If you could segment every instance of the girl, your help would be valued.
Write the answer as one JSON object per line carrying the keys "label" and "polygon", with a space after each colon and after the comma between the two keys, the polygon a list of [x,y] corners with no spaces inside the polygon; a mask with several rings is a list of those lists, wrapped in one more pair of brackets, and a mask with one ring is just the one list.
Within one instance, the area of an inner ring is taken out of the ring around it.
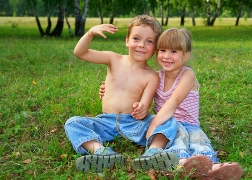
{"label": "girl", "polygon": [[[199,84],[192,69],[185,65],[190,56],[191,50],[191,33],[186,29],[171,28],[163,32],[158,41],[157,46],[157,62],[163,68],[158,72],[160,79],[159,86],[154,97],[155,105],[154,109],[157,114],[151,123],[145,138],[148,138],[155,128],[164,123],[169,118],[173,117],[177,120],[178,128],[178,133],[170,148],[164,150],[164,152],[172,152],[177,154],[179,158],[179,166],[184,166],[185,172],[181,172],[180,176],[182,177],[186,175],[192,178],[211,179],[240,179],[242,175],[242,168],[236,163],[228,163],[220,164],[218,160],[216,152],[213,149],[210,142],[205,133],[201,130],[199,119]],[[195,170],[192,175],[191,169]]]}
{"label": "girl", "polygon": [[[154,130],[172,117],[176,119],[178,127],[178,131],[176,136],[170,147],[161,152],[161,156],[168,152],[174,152],[179,158],[179,163],[178,167],[183,167],[184,171],[180,171],[180,178],[187,176],[193,178],[199,178],[203,180],[219,179],[224,180],[233,179],[237,180],[241,178],[242,174],[242,167],[236,163],[219,163],[216,152],[212,148],[210,141],[200,127],[199,116],[199,84],[192,69],[184,64],[189,60],[192,46],[191,45],[191,34],[187,29],[171,28],[162,33],[157,43],[157,51],[156,56],[158,64],[163,68],[158,72],[160,80],[158,88],[154,97],[155,105],[154,109],[157,114],[150,125],[145,138],[148,139]],[[133,168],[145,170],[148,164],[139,164],[139,162],[145,162],[145,159],[149,158],[153,159],[152,163],[156,160],[150,156],[146,152],[142,156],[133,160],[132,163]],[[104,83],[100,88],[100,97],[102,98],[104,91]],[[162,137],[158,141],[163,142]],[[149,170],[153,167],[149,166]]]}

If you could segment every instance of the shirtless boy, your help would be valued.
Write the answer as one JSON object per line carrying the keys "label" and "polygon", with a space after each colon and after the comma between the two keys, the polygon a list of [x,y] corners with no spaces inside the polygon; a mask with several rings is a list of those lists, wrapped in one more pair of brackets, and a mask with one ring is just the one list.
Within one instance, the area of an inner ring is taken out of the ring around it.
{"label": "shirtless boy", "polygon": [[[74,54],[79,58],[86,61],[97,64],[103,64],[107,66],[107,73],[105,82],[107,91],[103,98],[102,105],[102,114],[92,118],[76,116],[69,118],[65,124],[65,131],[76,152],[85,155],[78,158],[76,162],[76,168],[81,171],[85,172],[93,170],[100,171],[104,168],[112,168],[115,164],[123,165],[125,160],[124,156],[115,152],[109,147],[104,147],[102,142],[109,141],[113,141],[115,136],[123,136],[139,145],[145,146],[150,149],[144,155],[153,156],[161,163],[155,163],[154,167],[159,169],[172,167],[178,163],[178,159],[176,155],[172,153],[166,153],[165,157],[161,157],[160,152],[171,144],[176,135],[177,128],[175,119],[171,118],[165,125],[166,129],[155,129],[150,137],[146,141],[146,134],[150,123],[154,116],[149,115],[149,108],[157,88],[159,81],[157,73],[148,66],[147,61],[153,54],[155,50],[158,38],[162,32],[162,27],[156,19],[147,15],[139,15],[131,20],[128,27],[128,32],[126,38],[126,46],[128,49],[128,55],[123,55],[109,51],[100,51],[89,49],[89,46],[94,36],[99,35],[106,39],[104,32],[113,34],[118,31],[117,27],[111,24],[103,24],[92,27],[79,41],[74,50]],[[153,158],[143,158],[147,162],[146,166],[151,165]],[[165,141],[159,141],[157,139],[165,137]]]}

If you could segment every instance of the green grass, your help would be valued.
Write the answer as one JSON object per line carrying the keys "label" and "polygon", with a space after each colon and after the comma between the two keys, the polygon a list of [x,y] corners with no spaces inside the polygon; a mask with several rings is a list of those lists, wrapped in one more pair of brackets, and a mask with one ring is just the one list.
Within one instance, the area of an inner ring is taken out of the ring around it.
{"label": "green grass", "polygon": [[[106,74],[106,67],[85,62],[75,58],[72,52],[79,38],[68,38],[66,29],[62,38],[40,38],[35,24],[30,23],[27,27],[21,23],[16,27],[9,26],[12,23],[0,24],[1,33],[0,38],[0,142],[0,179],[110,179],[149,179],[150,174],[133,171],[130,165],[130,160],[142,154],[145,149],[125,140],[112,142],[108,145],[126,156],[127,160],[126,166],[122,168],[117,168],[113,171],[107,170],[103,173],[97,174],[76,172],[75,167],[75,161],[78,156],[67,139],[63,127],[66,120],[70,117],[76,115],[88,115],[93,116],[101,113],[101,101],[99,100],[98,89]],[[188,27],[193,33],[193,55],[190,64],[194,69],[200,84],[200,119],[202,127],[212,142],[214,149],[218,152],[221,162],[230,161],[236,161],[242,165],[244,172],[243,179],[252,179],[252,131],[251,118],[252,102],[251,98],[252,86],[251,82],[252,72],[252,46],[251,25],[236,26],[231,25],[225,26],[203,27],[205,26]],[[108,35],[108,39],[95,38],[92,47],[96,49],[114,51],[125,54],[127,50],[124,43],[126,31],[121,28],[115,36]],[[156,179],[165,179],[165,175],[155,173]],[[151,66],[155,68],[154,58],[149,61]]]}

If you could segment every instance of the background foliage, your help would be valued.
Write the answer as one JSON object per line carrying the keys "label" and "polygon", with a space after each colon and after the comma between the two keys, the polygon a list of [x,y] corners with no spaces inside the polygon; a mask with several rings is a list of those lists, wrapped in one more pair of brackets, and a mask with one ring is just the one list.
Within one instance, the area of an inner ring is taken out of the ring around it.
{"label": "background foliage", "polygon": [[[155,172],[144,172],[134,171],[130,165],[130,161],[143,153],[144,148],[135,145],[128,141],[116,139],[108,145],[128,158],[125,166],[112,171],[108,170],[98,174],[94,173],[83,173],[75,171],[75,160],[79,155],[75,153],[65,134],[63,126],[65,122],[69,117],[77,115],[83,116],[88,115],[93,116],[101,113],[101,104],[98,94],[98,88],[105,77],[106,67],[84,62],[74,57],[73,50],[79,38],[69,38],[68,29],[64,28],[62,37],[39,37],[34,22],[34,18],[8,18],[0,18],[0,55],[0,144],[0,179],[128,179],[167,179],[166,174]],[[203,25],[203,20],[200,18],[195,20],[200,26],[188,26],[193,35],[193,56],[190,62],[195,72],[200,85],[200,120],[203,129],[211,140],[214,148],[218,153],[221,162],[236,161],[243,167],[244,173],[242,179],[252,179],[252,138],[251,111],[252,107],[251,96],[252,86],[251,82],[252,70],[252,65],[251,61],[252,53],[251,19],[241,21],[242,25],[237,27],[233,26],[234,19],[228,19],[218,20],[215,27],[207,27]],[[109,50],[124,54],[128,53],[125,45],[126,25],[130,19],[114,19],[120,31],[113,35],[108,35],[107,40],[96,37],[92,43],[91,48],[102,50]],[[90,18],[87,22],[87,28],[99,23],[99,18]],[[169,27],[179,26],[179,18],[171,18]],[[150,59],[149,64],[156,70],[155,59]],[[74,19],[70,19],[70,23],[74,23]]]}
{"label": "background foliage", "polygon": [[[0,16],[34,16],[41,36],[61,36],[62,31],[64,24],[64,17],[68,27],[70,36],[82,36],[84,33],[86,20],[91,17],[100,17],[100,23],[104,23],[103,17],[109,17],[110,19],[108,23],[114,24],[114,17],[132,17],[141,14],[150,14],[157,18],[161,18],[161,24],[166,27],[169,23],[169,18],[176,17],[180,17],[180,26],[185,26],[185,17],[190,17],[193,26],[196,26],[195,18],[199,17],[204,18],[204,24],[207,26],[213,26],[217,18],[235,17],[233,24],[237,26],[239,25],[240,17],[246,19],[251,17],[252,0],[189,0],[139,0],[135,1],[127,0],[6,0],[0,0]],[[47,25],[45,31],[40,25],[40,16],[47,17]],[[72,28],[68,22],[68,17],[75,17],[75,33],[73,33]],[[55,27],[51,32],[51,17],[57,17],[58,19]]]}

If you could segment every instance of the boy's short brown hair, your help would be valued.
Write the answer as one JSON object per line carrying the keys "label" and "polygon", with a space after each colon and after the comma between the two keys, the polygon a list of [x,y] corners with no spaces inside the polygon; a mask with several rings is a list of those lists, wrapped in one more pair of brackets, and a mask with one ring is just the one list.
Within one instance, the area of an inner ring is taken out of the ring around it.
{"label": "boy's short brown hair", "polygon": [[130,36],[132,27],[135,26],[146,25],[152,28],[153,30],[156,34],[156,41],[157,41],[162,32],[162,27],[160,23],[153,17],[152,16],[143,14],[144,15],[139,15],[133,18],[128,25],[128,29],[127,36],[128,37]]}

